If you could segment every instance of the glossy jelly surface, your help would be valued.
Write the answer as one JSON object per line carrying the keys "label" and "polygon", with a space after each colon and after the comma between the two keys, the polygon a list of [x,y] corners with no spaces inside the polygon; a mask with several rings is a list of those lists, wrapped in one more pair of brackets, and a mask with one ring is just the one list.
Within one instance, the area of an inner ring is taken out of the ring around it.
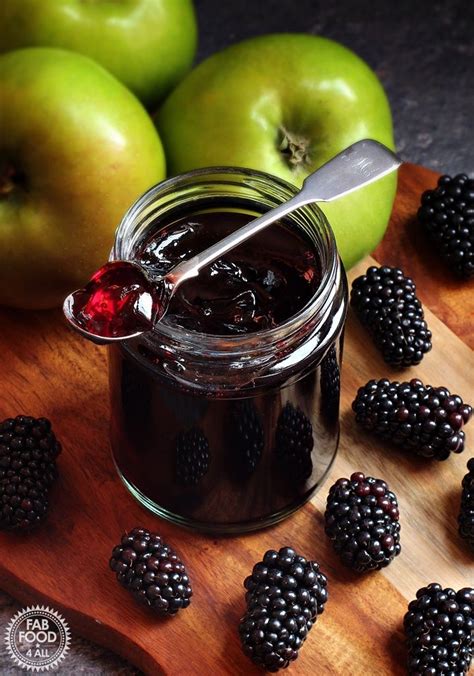
{"label": "glossy jelly surface", "polygon": [[[319,283],[318,265],[309,240],[282,224],[276,223],[200,271],[199,275],[183,283],[176,292],[168,309],[166,320],[192,330],[208,334],[227,335],[247,333],[273,328],[298,312],[312,297]],[[137,261],[156,275],[164,275],[177,264],[192,257],[247,223],[250,219],[249,215],[236,212],[206,212],[190,217],[185,217],[154,233],[142,242],[135,254]]]}
{"label": "glossy jelly surface", "polygon": [[77,326],[95,336],[107,338],[117,338],[140,332],[151,330],[156,319],[163,314],[159,290],[146,276],[140,267],[125,261],[114,261],[106,264],[97,271],[85,287],[74,292],[72,296],[71,313]]}

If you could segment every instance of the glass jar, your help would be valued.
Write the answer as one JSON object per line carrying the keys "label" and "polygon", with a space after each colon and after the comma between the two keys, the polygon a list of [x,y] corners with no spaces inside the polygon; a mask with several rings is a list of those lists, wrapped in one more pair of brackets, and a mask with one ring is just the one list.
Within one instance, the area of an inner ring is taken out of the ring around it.
{"label": "glass jar", "polygon": [[[171,324],[164,318],[151,332],[109,348],[111,411],[111,442],[118,473],[133,496],[153,513],[176,523],[210,532],[233,533],[262,528],[283,519],[308,501],[324,480],[336,455],[339,433],[340,366],[347,301],[347,283],[332,232],[322,211],[315,205],[308,205],[285,217],[285,225],[299,230],[310,241],[320,265],[321,282],[311,300],[296,314],[275,328],[241,335],[221,336],[200,333]],[[165,181],[148,191],[128,211],[118,229],[111,259],[133,260],[143,238],[175,218],[205,210],[240,211],[255,217],[294,196],[297,188],[265,173],[235,168],[212,168],[194,171]],[[185,479],[177,471],[177,455],[180,443],[192,444],[202,461],[198,473]]]}

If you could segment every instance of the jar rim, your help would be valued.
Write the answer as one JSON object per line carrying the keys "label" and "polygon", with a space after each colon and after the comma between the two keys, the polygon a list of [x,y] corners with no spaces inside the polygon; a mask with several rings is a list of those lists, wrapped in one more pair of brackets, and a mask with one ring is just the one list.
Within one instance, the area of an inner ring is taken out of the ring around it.
{"label": "jar rim", "polygon": [[[321,260],[321,279],[313,295],[299,311],[274,327],[244,334],[232,335],[211,334],[187,329],[178,325],[159,321],[151,330],[140,337],[146,340],[155,340],[160,337],[178,342],[186,349],[196,349],[230,355],[241,354],[267,345],[271,346],[283,339],[287,340],[300,331],[309,319],[325,310],[331,290],[341,276],[341,264],[337,251],[334,234],[326,216],[317,204],[313,203],[304,206],[289,214],[287,219],[301,212],[313,213],[323,235],[319,238],[325,249],[325,266]],[[213,166],[193,170],[164,180],[150,188],[134,202],[125,214],[116,230],[114,244],[111,254],[111,260],[133,260],[129,254],[134,251],[131,246],[128,254],[124,247],[129,231],[137,222],[137,218],[161,196],[173,193],[175,189],[189,187],[195,182],[199,186],[199,179],[208,178],[212,183],[212,178],[218,176],[229,179],[240,176],[249,180],[246,186],[253,189],[266,185],[289,193],[288,199],[300,190],[294,185],[272,174],[247,168],[230,166]],[[256,205],[259,198],[255,197]]]}

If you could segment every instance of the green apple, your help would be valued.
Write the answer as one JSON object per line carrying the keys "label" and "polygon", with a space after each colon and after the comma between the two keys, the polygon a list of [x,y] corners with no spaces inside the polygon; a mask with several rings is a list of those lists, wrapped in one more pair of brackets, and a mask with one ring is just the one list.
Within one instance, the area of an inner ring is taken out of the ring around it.
{"label": "green apple", "polygon": [[113,241],[115,229],[127,208],[144,191],[165,176],[165,163],[161,142],[150,118],[141,104],[129,90],[101,66],[85,56],[57,49],[31,48],[0,55],[0,303],[23,308],[45,308],[60,304],[66,294],[84,283],[97,268],[107,261]]}
{"label": "green apple", "polygon": [[[373,138],[393,148],[391,113],[385,93],[374,72],[355,54],[338,43],[319,37],[301,34],[281,34],[257,37],[232,46],[210,57],[191,72],[170,95],[157,115],[157,124],[165,149],[169,170],[173,174],[211,165],[233,165],[263,170],[300,186],[306,176],[347,146],[364,138]],[[391,211],[396,187],[396,175],[390,175],[375,183],[332,203],[321,205],[336,235],[339,251],[346,266],[350,267],[375,247],[384,234]]]}
{"label": "green apple", "polygon": [[146,105],[154,105],[167,94],[190,68],[196,51],[197,35],[196,20],[192,0],[0,0],[0,51],[4,52],[22,47],[37,46],[57,47],[82,53],[96,60],[130,88]]}

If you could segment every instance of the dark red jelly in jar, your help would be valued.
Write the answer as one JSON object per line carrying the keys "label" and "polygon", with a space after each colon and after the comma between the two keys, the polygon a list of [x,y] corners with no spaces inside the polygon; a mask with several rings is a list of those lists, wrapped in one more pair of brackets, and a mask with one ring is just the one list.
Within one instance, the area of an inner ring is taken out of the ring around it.
{"label": "dark red jelly in jar", "polygon": [[[237,532],[259,528],[282,519],[308,500],[323,481],[336,453],[339,431],[340,362],[347,295],[345,278],[328,224],[317,207],[309,207],[270,227],[214,263],[179,288],[164,318],[152,331],[110,348],[111,437],[114,456],[120,475],[133,495],[144,505],[164,518],[193,527],[216,532]],[[145,195],[121,223],[113,255],[142,263],[156,278],[292,194],[292,187],[261,174],[239,170],[220,170],[219,181],[212,170],[191,173],[164,183]],[[207,190],[196,191],[196,177],[208,177]],[[250,176],[259,178],[261,182],[242,190]],[[156,203],[153,219],[148,216]]]}

